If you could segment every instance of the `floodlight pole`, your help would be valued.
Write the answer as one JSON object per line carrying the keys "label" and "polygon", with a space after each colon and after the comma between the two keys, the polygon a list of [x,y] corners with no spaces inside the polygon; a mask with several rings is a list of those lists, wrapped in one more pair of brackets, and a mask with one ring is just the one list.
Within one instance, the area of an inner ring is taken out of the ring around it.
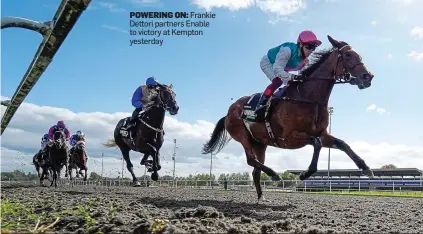
{"label": "floodlight pole", "polygon": [[[329,107],[328,109],[329,115],[329,134],[331,134],[331,117],[334,111],[334,108],[333,107]],[[328,173],[327,171],[328,180],[330,180],[330,162],[331,152],[331,148],[328,148]]]}

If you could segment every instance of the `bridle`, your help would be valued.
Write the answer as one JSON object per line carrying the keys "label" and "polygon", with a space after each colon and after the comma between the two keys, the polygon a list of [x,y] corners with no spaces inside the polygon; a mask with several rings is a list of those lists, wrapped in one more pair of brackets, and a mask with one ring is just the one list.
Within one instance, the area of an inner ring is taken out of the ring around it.
{"label": "bridle", "polygon": [[[166,102],[163,101],[162,96],[163,88],[165,87],[160,87],[160,88],[157,93],[157,99],[156,103],[151,105],[147,106],[144,112],[145,113],[147,113],[149,109],[150,109],[153,107],[157,107],[163,109],[164,111],[169,109],[169,101],[171,100],[167,100]],[[157,132],[158,133],[162,133],[163,131],[163,126],[164,118],[159,128],[156,128],[150,125],[141,118],[139,118],[140,122],[142,123],[149,128]]]}
{"label": "bridle", "polygon": [[[294,81],[303,82],[304,82],[316,80],[334,80],[336,85],[337,84],[341,84],[350,83],[353,79],[357,79],[358,77],[353,76],[350,72],[348,72],[344,63],[343,56],[345,52],[344,49],[347,48],[351,50],[353,48],[348,44],[341,47],[342,48],[337,48],[333,51],[330,53],[337,52],[337,61],[333,71],[332,72],[332,76],[328,77],[312,76],[314,77],[300,77],[302,78]],[[357,66],[362,65],[363,65],[363,63],[360,56],[360,62],[359,62],[353,66],[352,66],[351,70],[354,70]],[[342,67],[342,73],[340,74],[336,74],[338,70],[339,66],[340,64]]]}

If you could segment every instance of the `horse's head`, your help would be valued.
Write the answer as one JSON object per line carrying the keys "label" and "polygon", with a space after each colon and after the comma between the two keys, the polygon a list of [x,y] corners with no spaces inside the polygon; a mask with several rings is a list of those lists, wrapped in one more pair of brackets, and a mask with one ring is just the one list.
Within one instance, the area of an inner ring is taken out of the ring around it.
{"label": "horse's head", "polygon": [[65,137],[63,131],[60,130],[56,130],[53,134],[53,145],[58,149],[62,147],[64,145],[65,141]]}
{"label": "horse's head", "polygon": [[359,89],[365,89],[371,86],[372,78],[373,80],[374,75],[370,73],[362,61],[362,59],[358,52],[352,49],[352,47],[347,43],[342,41],[338,41],[328,35],[328,39],[331,44],[337,49],[338,53],[338,61],[336,65],[335,72],[334,74],[350,74],[350,76],[345,79],[352,85],[357,85]]}
{"label": "horse's head", "polygon": [[176,115],[178,113],[179,107],[177,104],[176,99],[176,95],[173,90],[173,85],[171,84],[170,86],[164,85],[159,85],[159,98],[158,96],[159,102],[165,109],[167,111],[172,115]]}

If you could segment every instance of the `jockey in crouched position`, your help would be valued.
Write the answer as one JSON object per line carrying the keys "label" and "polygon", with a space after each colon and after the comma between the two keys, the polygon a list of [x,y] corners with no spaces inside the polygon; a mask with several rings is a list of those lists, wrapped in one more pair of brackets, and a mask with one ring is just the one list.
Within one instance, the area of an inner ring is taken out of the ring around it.
{"label": "jockey in crouched position", "polygon": [[287,72],[292,71],[297,71],[302,69],[308,62],[308,58],[315,49],[323,43],[321,42],[312,31],[307,30],[300,33],[297,39],[297,43],[286,42],[268,50],[267,54],[262,57],[260,64],[262,70],[271,82],[271,83],[265,90],[262,95],[256,108],[256,112],[267,103],[268,99],[272,96],[276,89],[283,85],[287,85],[290,80],[295,80],[299,76]]}
{"label": "jockey in crouched position", "polygon": [[73,153],[74,149],[74,147],[78,141],[84,141],[85,143],[85,133],[84,133],[80,130],[79,129],[76,133],[71,136],[70,141],[71,148],[69,152],[70,156]]}
{"label": "jockey in crouched position", "polygon": [[66,142],[67,141],[69,141],[70,136],[70,132],[67,128],[64,122],[65,121],[59,120],[56,125],[53,125],[49,130],[49,138],[52,142],[54,139],[54,132],[60,130],[58,131],[62,131],[65,135]]}
{"label": "jockey in crouched position", "polygon": [[38,158],[38,162],[42,165],[43,165],[48,156],[47,152],[48,150],[47,146],[48,146],[49,139],[49,135],[47,132],[46,135],[45,133],[41,139],[41,148],[38,153],[37,158]]}
{"label": "jockey in crouched position", "polygon": [[[128,125],[127,129],[131,129],[131,132],[133,133],[135,128],[136,120],[140,112],[145,110],[145,106],[146,108],[158,94],[157,90],[157,86],[159,85],[158,81],[153,77],[150,77],[146,79],[146,83],[145,84],[140,86],[134,91],[131,102],[132,102],[132,106],[136,108],[133,112]],[[133,136],[135,134],[130,134]]]}

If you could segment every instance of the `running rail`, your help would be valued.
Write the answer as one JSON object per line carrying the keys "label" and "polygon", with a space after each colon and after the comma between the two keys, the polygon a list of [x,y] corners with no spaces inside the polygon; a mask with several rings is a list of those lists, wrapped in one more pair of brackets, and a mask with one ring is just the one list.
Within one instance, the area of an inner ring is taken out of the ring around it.
{"label": "running rail", "polygon": [[39,22],[23,18],[15,17],[1,17],[1,29],[13,27],[22,28],[38,32],[44,37],[28,69],[10,101],[1,101],[1,105],[7,106],[6,110],[1,120],[1,136],[17,110],[26,97],[50,63],[63,42],[81,15],[87,8],[91,1],[92,0],[62,0],[52,20],[47,22]]}

